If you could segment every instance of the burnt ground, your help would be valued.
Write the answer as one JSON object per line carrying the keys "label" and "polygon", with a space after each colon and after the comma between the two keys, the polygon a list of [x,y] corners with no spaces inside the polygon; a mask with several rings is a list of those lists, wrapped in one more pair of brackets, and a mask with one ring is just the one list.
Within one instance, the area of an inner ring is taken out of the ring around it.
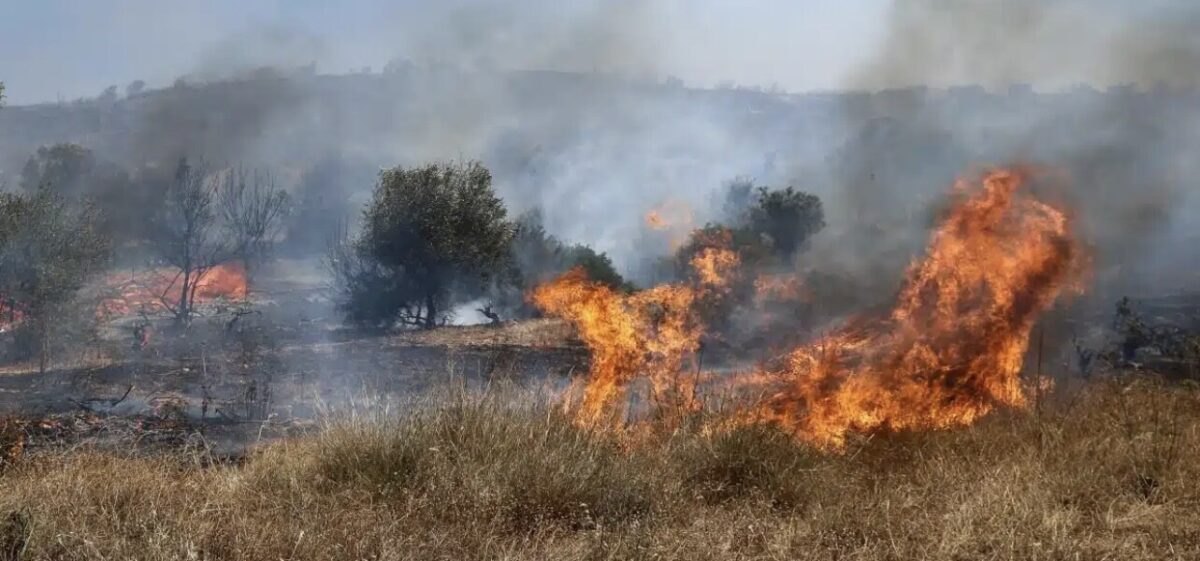
{"label": "burnt ground", "polygon": [[122,360],[53,370],[43,374],[31,370],[0,375],[0,417],[19,419],[31,446],[91,444],[123,446],[130,443],[149,448],[190,444],[236,454],[245,444],[305,429],[324,411],[355,402],[397,399],[453,384],[482,384],[501,379],[536,385],[559,379],[586,367],[586,350],[566,342],[550,343],[527,338],[563,327],[546,319],[497,327],[444,327],[433,332],[378,335],[336,333],[336,340],[275,342],[262,348],[247,349],[236,337],[222,346],[209,343],[184,345],[184,352],[166,352],[171,345],[151,346]]}
{"label": "burnt ground", "polygon": [[[94,339],[77,345],[87,351],[70,358],[59,358],[47,373],[39,373],[33,364],[0,366],[0,433],[18,431],[27,448],[91,445],[149,450],[164,447],[195,446],[237,456],[248,444],[305,430],[326,410],[369,401],[399,399],[451,384],[482,384],[501,379],[532,385],[552,383],[586,367],[587,351],[571,338],[569,326],[554,320],[528,320],[496,326],[444,326],[432,331],[368,333],[345,329],[316,290],[279,283],[267,286],[247,303],[211,302],[201,310],[202,314],[184,329],[164,317],[120,317],[101,326]],[[135,344],[135,325],[149,323],[150,338],[145,344]]]}

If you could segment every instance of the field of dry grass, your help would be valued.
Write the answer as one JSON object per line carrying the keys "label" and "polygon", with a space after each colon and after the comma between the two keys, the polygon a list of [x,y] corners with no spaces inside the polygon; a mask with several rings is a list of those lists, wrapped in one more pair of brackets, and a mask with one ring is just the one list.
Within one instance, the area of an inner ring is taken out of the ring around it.
{"label": "field of dry grass", "polygon": [[318,434],[270,444],[240,462],[212,464],[201,452],[145,457],[81,450],[26,456],[0,474],[0,559],[691,559],[1198,559],[1200,549],[1200,389],[1131,378],[1063,391],[1034,412],[1000,412],[970,429],[862,438],[841,455],[824,454],[763,427],[713,431],[692,427],[649,425],[619,435],[579,429],[535,397],[494,389],[484,395],[446,394],[402,413],[335,416]]}

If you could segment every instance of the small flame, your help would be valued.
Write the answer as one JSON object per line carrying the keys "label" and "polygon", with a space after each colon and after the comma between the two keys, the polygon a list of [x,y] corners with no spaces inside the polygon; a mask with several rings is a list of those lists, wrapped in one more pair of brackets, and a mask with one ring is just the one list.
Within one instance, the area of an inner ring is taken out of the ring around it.
{"label": "small flame", "polygon": [[650,210],[645,217],[645,221],[648,227],[654,230],[664,230],[670,227],[670,225],[658,210]]}
{"label": "small flame", "polygon": [[658,232],[663,232],[667,239],[671,251],[675,250],[685,242],[689,233],[694,229],[694,221],[692,209],[686,202],[673,199],[669,199],[647,212],[644,216],[644,223],[648,229]]}
{"label": "small flame", "polygon": [[793,302],[798,301],[802,302],[810,300],[812,296],[802,279],[792,274],[774,274],[764,273],[756,277],[754,283],[755,297],[760,303],[769,302]]}

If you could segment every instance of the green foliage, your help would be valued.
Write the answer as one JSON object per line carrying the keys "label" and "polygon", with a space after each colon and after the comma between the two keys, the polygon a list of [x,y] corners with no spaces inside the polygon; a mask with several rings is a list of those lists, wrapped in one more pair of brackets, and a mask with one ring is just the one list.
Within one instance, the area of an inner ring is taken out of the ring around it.
{"label": "green foliage", "polygon": [[744,266],[753,268],[765,263],[773,257],[771,249],[760,236],[748,228],[730,228],[720,224],[710,223],[691,232],[686,242],[677,249],[675,255],[675,266],[677,275],[684,278],[690,277],[693,273],[691,261],[699,253],[708,248],[730,249],[736,252]]}
{"label": "green foliage", "polygon": [[65,198],[44,187],[29,195],[0,195],[0,293],[29,320],[40,342],[43,369],[47,358],[52,330],[57,321],[71,308],[74,296],[90,278],[101,271],[110,254],[110,241],[102,231],[100,214],[95,206],[86,204],[78,206],[70,205]]}
{"label": "green foliage", "polygon": [[782,259],[790,260],[800,251],[806,248],[811,237],[825,227],[823,205],[817,196],[788,187],[782,190],[770,190],[765,187],[759,187],[756,204],[750,207],[745,220],[745,227],[762,237]]}
{"label": "green foliage", "polygon": [[515,238],[513,244],[513,261],[517,268],[518,284],[525,290],[577,267],[583,268],[590,279],[618,290],[631,290],[632,286],[617,271],[608,256],[585,245],[579,244],[569,246],[545,231],[540,213],[536,210],[525,213],[518,218]]}
{"label": "green foliage", "polygon": [[20,186],[26,193],[32,193],[45,185],[59,193],[71,196],[77,195],[85,189],[88,179],[96,166],[96,159],[90,150],[78,144],[63,143],[51,146],[38,148],[34,155],[29,158],[22,170],[20,178]]}
{"label": "green foliage", "polygon": [[582,268],[590,279],[617,290],[628,291],[634,290],[632,284],[626,281],[616,270],[610,258],[605,253],[598,253],[589,246],[578,244],[566,250],[565,261],[567,269]]}
{"label": "green foliage", "polygon": [[[364,211],[362,233],[350,250],[341,251],[341,266],[334,264],[344,291],[343,309],[353,322],[386,325],[398,321],[434,328],[455,284],[479,285],[502,272],[509,259],[514,227],[507,219],[505,206],[492,189],[490,172],[478,162],[461,163],[437,163],[415,168],[396,167],[382,172],[372,200]],[[354,287],[366,284],[383,293],[369,294]]]}
{"label": "green foliage", "polygon": [[711,223],[692,233],[687,242],[677,250],[675,258],[677,271],[685,274],[691,259],[697,252],[718,242],[731,242],[731,248],[738,252],[744,265],[752,268],[771,264],[788,265],[794,257],[808,247],[811,238],[825,226],[823,205],[819,197],[788,187],[779,191],[760,186],[756,187],[748,178],[736,178],[728,183],[722,210],[730,225]]}
{"label": "green foliage", "polygon": [[157,205],[162,194],[160,183],[152,180],[135,181],[125,170],[114,164],[97,160],[91,150],[77,144],[59,144],[40,148],[27,160],[22,170],[19,183],[24,192],[33,193],[43,186],[71,199],[89,199],[100,209],[103,219],[102,229],[112,238],[115,244],[133,243],[151,236],[146,227],[150,222],[150,213]]}

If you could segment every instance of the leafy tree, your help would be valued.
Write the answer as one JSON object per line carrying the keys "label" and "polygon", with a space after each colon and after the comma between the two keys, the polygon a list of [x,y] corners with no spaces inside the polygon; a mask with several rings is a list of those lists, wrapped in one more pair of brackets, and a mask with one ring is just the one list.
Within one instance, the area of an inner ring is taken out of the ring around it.
{"label": "leafy tree", "polygon": [[150,210],[156,207],[162,194],[161,183],[153,181],[154,171],[146,172],[150,177],[135,180],[122,168],[114,164],[97,160],[90,149],[75,144],[60,144],[39,148],[27,161],[20,176],[20,186],[25,193],[33,193],[44,186],[76,202],[87,198],[98,206],[104,221],[102,228],[116,245],[138,242],[150,236],[146,227],[151,218]]}
{"label": "leafy tree", "polygon": [[590,279],[619,290],[632,289],[631,285],[617,272],[608,256],[582,244],[569,246],[545,231],[540,212],[536,210],[524,213],[517,221],[513,246],[513,262],[518,270],[519,283],[523,289],[531,288],[538,283],[546,281],[576,267],[582,267]]}
{"label": "leafy tree", "polygon": [[21,172],[20,186],[26,193],[33,193],[43,187],[49,187],[58,193],[69,196],[77,196],[85,191],[89,179],[96,166],[96,159],[90,150],[78,144],[63,143],[47,147],[40,147],[27,161]]}
{"label": "leafy tree", "polygon": [[800,251],[807,247],[812,236],[825,227],[823,204],[817,196],[796,190],[791,187],[781,190],[770,190],[765,187],[759,187],[757,201],[749,210],[746,219],[746,228],[764,238],[779,256],[786,260],[790,260]]}
{"label": "leafy tree", "polygon": [[174,313],[176,320],[183,322],[189,321],[194,312],[196,291],[200,281],[208,271],[231,258],[234,249],[220,227],[216,205],[218,182],[204,164],[193,165],[183,158],[177,166],[173,179],[166,188],[163,200],[153,217],[151,243],[161,259],[179,270],[178,277],[169,286],[179,286],[179,292],[175,295],[160,294],[161,301]]}
{"label": "leafy tree", "polygon": [[[455,283],[483,283],[503,270],[510,256],[514,227],[507,219],[505,207],[493,190],[491,173],[478,162],[438,163],[415,168],[398,167],[381,172],[372,200],[364,211],[362,233],[352,246],[341,251],[341,269],[350,275],[339,274],[346,298],[343,307],[352,321],[380,325],[389,325],[398,321],[430,328],[435,327]],[[363,284],[380,291],[364,302]]]}
{"label": "leafy tree", "polygon": [[[761,186],[756,187],[751,179],[740,177],[727,182],[722,210],[734,238],[743,249],[756,245],[756,252],[764,248],[774,258],[787,262],[808,247],[811,238],[825,226],[823,205],[819,197],[790,187],[775,190]],[[679,252],[690,254],[695,248],[684,246]],[[720,225],[709,225],[724,228]]]}
{"label": "leafy tree", "polygon": [[685,278],[693,275],[692,259],[703,250],[711,248],[732,250],[737,253],[743,266],[750,268],[755,268],[767,264],[772,257],[771,249],[758,234],[746,227],[730,228],[721,224],[709,223],[691,233],[684,244],[677,249],[675,255],[675,268],[677,276]]}
{"label": "leafy tree", "polygon": [[278,187],[270,174],[260,170],[249,171],[243,168],[233,168],[222,173],[219,191],[219,208],[223,224],[226,229],[234,257],[243,265],[247,282],[252,282],[256,269],[267,260],[276,240],[281,232],[284,218],[290,209],[290,198],[284,190]]}
{"label": "leafy tree", "polygon": [[101,221],[97,207],[90,205],[70,205],[66,198],[45,187],[30,195],[0,194],[0,291],[26,318],[37,337],[40,370],[44,372],[49,360],[53,332],[57,322],[72,305],[73,297],[91,277],[101,271],[110,254],[110,243],[100,227]]}
{"label": "leafy tree", "polygon": [[626,291],[633,291],[633,286],[624,279],[615,268],[610,258],[604,253],[599,253],[590,247],[582,244],[578,244],[566,249],[565,256],[566,271],[577,267],[583,269],[589,279],[617,290]]}

